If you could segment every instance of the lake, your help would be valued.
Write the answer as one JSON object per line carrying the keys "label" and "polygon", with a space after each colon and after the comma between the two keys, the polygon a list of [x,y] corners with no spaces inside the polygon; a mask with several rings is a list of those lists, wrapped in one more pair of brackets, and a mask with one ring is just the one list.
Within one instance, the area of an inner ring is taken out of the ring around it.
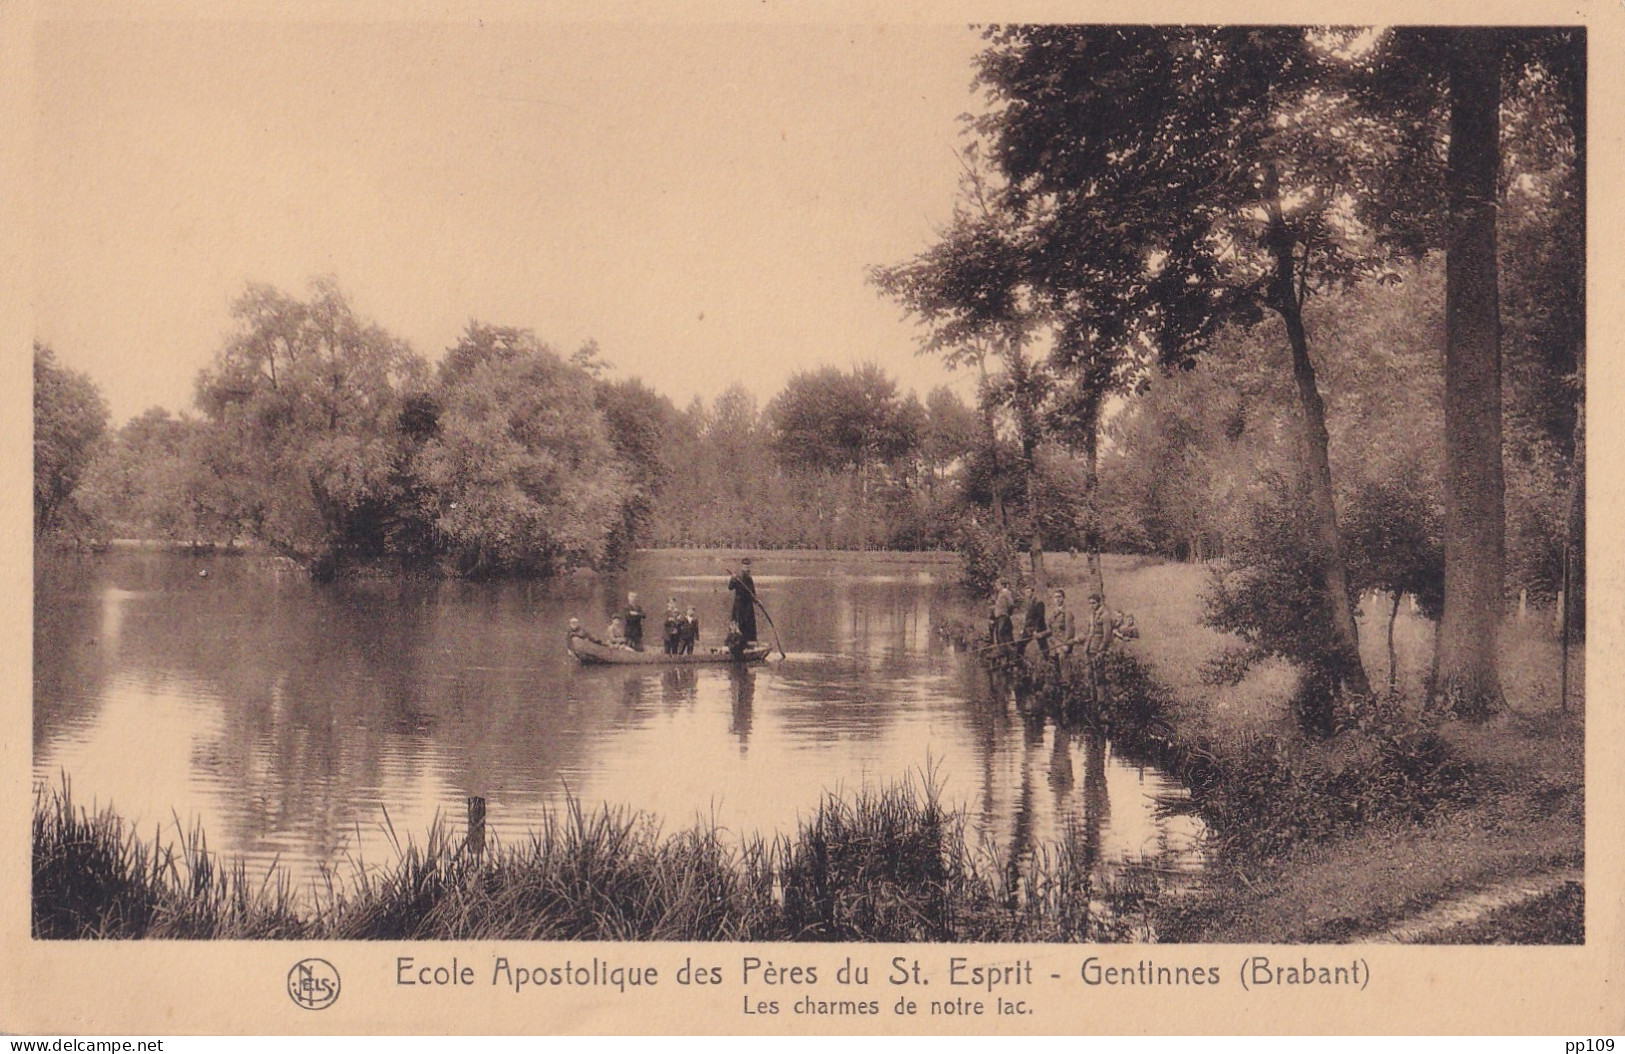
{"label": "lake", "polygon": [[1101,873],[1148,864],[1163,873],[1194,874],[1205,862],[1201,821],[1166,807],[1184,791],[1155,768],[1125,760],[1102,738],[1031,721],[994,693],[972,654],[955,650],[938,629],[973,619],[951,555],[758,554],[754,566],[757,589],[789,657],[749,668],[580,667],[564,650],[566,623],[574,615],[599,634],[628,589],[638,590],[656,649],[666,598],[698,608],[703,644],[719,641],[729,607],[722,552],[639,553],[626,573],[559,583],[362,580],[321,586],[262,557],[119,550],[94,557],[41,553],[36,564],[33,779],[53,786],[66,774],[79,804],[112,805],[145,836],[200,822],[214,851],[245,858],[253,871],[279,865],[303,881],[324,867],[392,860],[390,833],[421,841],[437,817],[460,829],[467,796],[485,796],[492,833],[510,841],[571,799],[649,813],[669,831],[712,822],[729,834],[788,832],[830,791],[848,793],[932,772],[945,801],[964,810],[972,837],[1010,859],[1060,837],[1080,838]]}

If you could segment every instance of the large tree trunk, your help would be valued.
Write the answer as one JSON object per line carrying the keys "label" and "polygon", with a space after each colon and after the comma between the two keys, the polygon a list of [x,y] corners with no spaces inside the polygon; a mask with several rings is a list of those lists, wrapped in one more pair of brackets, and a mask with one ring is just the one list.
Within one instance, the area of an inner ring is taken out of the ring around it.
{"label": "large tree trunk", "polygon": [[1445,602],[1435,657],[1434,696],[1455,713],[1482,715],[1498,707],[1502,698],[1497,665],[1498,630],[1503,608],[1504,546],[1504,483],[1502,461],[1501,376],[1496,223],[1499,168],[1500,69],[1503,45],[1498,31],[1471,29],[1456,32],[1449,48],[1449,236],[1446,264],[1445,443]]}
{"label": "large tree trunk", "polygon": [[[1324,403],[1318,390],[1315,370],[1309,355],[1301,308],[1303,295],[1293,257],[1294,239],[1283,218],[1279,200],[1276,172],[1272,166],[1266,176],[1265,203],[1270,222],[1266,240],[1276,262],[1270,293],[1271,306],[1283,320],[1289,340],[1293,373],[1303,416],[1310,504],[1333,639],[1332,673],[1348,692],[1362,696],[1370,694],[1369,682],[1360,657],[1357,628],[1335,506]],[[1331,721],[1321,723],[1329,730]]]}
{"label": "large tree trunk", "polygon": [[1041,593],[1047,586],[1044,562],[1044,550],[1040,519],[1041,509],[1037,489],[1036,439],[1030,436],[1022,436],[1022,466],[1026,481],[1026,502],[1029,527],[1029,560],[1032,577],[1036,587]]}
{"label": "large tree trunk", "polygon": [[1388,677],[1388,693],[1393,694],[1397,686],[1397,657],[1395,643],[1395,626],[1398,612],[1403,594],[1396,587],[1392,595],[1392,603],[1387,631]]}
{"label": "large tree trunk", "polygon": [[1098,501],[1099,479],[1098,469],[1101,399],[1098,394],[1091,392],[1091,397],[1086,404],[1083,423],[1084,480],[1085,506],[1084,537],[1088,581],[1091,589],[1104,597],[1103,579],[1100,557],[1100,518]]}
{"label": "large tree trunk", "polygon": [[1292,350],[1293,371],[1304,417],[1307,444],[1309,496],[1322,562],[1322,572],[1335,647],[1338,651],[1336,672],[1346,689],[1357,695],[1369,695],[1369,683],[1360,657],[1357,628],[1336,515],[1329,458],[1329,437],[1325,419],[1324,404],[1319,393],[1300,312],[1295,307],[1282,313]]}
{"label": "large tree trunk", "polygon": [[984,355],[978,355],[977,360],[980,377],[978,398],[991,472],[990,490],[993,506],[994,527],[1002,534],[1006,529],[1006,514],[1003,502],[1003,489],[998,466],[998,444],[993,399]]}
{"label": "large tree trunk", "polygon": [[1047,586],[1044,562],[1044,548],[1041,523],[1041,504],[1038,493],[1038,470],[1036,454],[1040,434],[1037,407],[1034,396],[1031,369],[1019,345],[1012,345],[1006,350],[1005,359],[1013,384],[1012,404],[1018,436],[1022,476],[1025,486],[1027,523],[1029,534],[1029,564],[1035,586],[1042,592]]}

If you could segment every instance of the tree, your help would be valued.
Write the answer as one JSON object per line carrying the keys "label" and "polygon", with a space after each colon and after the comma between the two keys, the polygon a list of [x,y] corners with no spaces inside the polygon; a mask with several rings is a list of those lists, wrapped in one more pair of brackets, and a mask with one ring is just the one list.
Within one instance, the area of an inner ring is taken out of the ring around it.
{"label": "tree", "polygon": [[1500,176],[1499,131],[1503,42],[1498,30],[1460,30],[1447,45],[1449,116],[1446,312],[1445,423],[1446,476],[1444,530],[1446,604],[1435,654],[1434,690],[1460,712],[1475,713],[1498,708],[1501,692],[1497,667],[1499,624],[1504,607],[1505,523],[1502,453],[1501,359],[1496,219]]}
{"label": "tree", "polygon": [[926,414],[916,397],[900,398],[896,382],[874,363],[864,363],[846,372],[831,366],[795,373],[767,406],[762,416],[769,444],[782,474],[793,480],[799,499],[792,497],[790,512],[816,544],[869,548],[876,545],[918,544],[922,531],[911,515],[905,485],[914,468]]}
{"label": "tree", "polygon": [[944,384],[933,389],[926,397],[920,447],[921,475],[924,484],[926,532],[931,536],[929,545],[942,546],[951,535],[951,528],[944,518],[939,491],[952,466],[965,462],[976,447],[980,426],[976,413],[958,395]]}
{"label": "tree", "polygon": [[85,477],[83,500],[96,516],[120,536],[181,542],[231,542],[243,529],[235,515],[229,492],[223,491],[200,458],[200,445],[204,439],[202,423],[187,416],[175,417],[166,409],[154,406],[126,423],[112,438]]}
{"label": "tree", "polygon": [[1215,680],[1234,680],[1258,659],[1276,655],[1298,666],[1303,676],[1293,701],[1298,720],[1308,730],[1324,736],[1336,731],[1337,721],[1333,705],[1339,666],[1327,656],[1328,595],[1324,583],[1324,554],[1315,552],[1321,537],[1313,526],[1312,498],[1304,475],[1266,473],[1247,494],[1245,527],[1231,540],[1231,559],[1213,569],[1203,621],[1240,638],[1242,646],[1210,663],[1209,676]]}
{"label": "tree", "polygon": [[245,521],[260,540],[323,578],[350,564],[384,557],[391,523],[401,504],[401,467],[408,452],[400,422],[405,399],[424,388],[426,367],[406,343],[356,315],[332,278],[312,281],[308,300],[297,300],[268,285],[252,283],[231,309],[239,328],[197,380],[196,401],[206,421],[201,461],[230,489]]}
{"label": "tree", "polygon": [[50,346],[34,341],[34,409],[34,532],[37,537],[82,526],[83,514],[74,501],[75,490],[97,454],[108,424],[109,409],[97,386],[87,375],[60,367]]}
{"label": "tree", "polygon": [[[1043,440],[1044,405],[1053,387],[1053,376],[1042,361],[1031,356],[1028,349],[1040,320],[1031,301],[1019,216],[1004,208],[982,173],[968,167],[953,222],[935,245],[903,264],[871,269],[871,282],[929,328],[921,349],[942,354],[950,368],[973,364],[980,373],[979,399],[984,417],[985,453],[996,462],[998,446],[995,413],[1007,410],[1016,438],[1014,463],[1025,493],[1025,527],[1030,568],[1042,586],[1044,541],[1036,486],[1029,485],[1036,474],[1038,449]],[[1004,493],[994,490],[995,526],[1005,528]],[[998,374],[989,374],[990,358],[1003,368]]]}
{"label": "tree", "polygon": [[809,467],[830,471],[850,469],[863,475],[871,469],[912,457],[918,449],[924,409],[899,397],[896,382],[874,363],[865,363],[845,373],[832,366],[794,374],[764,412],[772,435],[770,444],[781,464],[788,468]]}
{"label": "tree", "polygon": [[753,507],[761,495],[766,458],[761,448],[758,413],[754,396],[741,385],[735,383],[708,404],[698,396],[675,418],[671,456],[676,469],[656,502],[650,517],[663,544],[728,546],[749,543],[746,539],[758,537],[759,523]]}
{"label": "tree", "polygon": [[[1306,588],[1325,592],[1311,538],[1293,533],[1306,521],[1296,422],[1296,392],[1276,319],[1254,327],[1229,327],[1216,333],[1207,352],[1189,369],[1151,376],[1110,423],[1111,449],[1103,464],[1104,503],[1118,543],[1170,555],[1223,555],[1234,576],[1217,584],[1215,597],[1240,601],[1213,606],[1218,624],[1233,626],[1250,647],[1229,659],[1233,671],[1264,655],[1285,655],[1305,670],[1307,690],[1329,684],[1323,614],[1291,594]],[[1316,346],[1326,389],[1329,448],[1352,597],[1374,589],[1389,593],[1389,629],[1402,596],[1416,596],[1427,616],[1437,618],[1442,584],[1442,420],[1443,273],[1437,259],[1397,269],[1393,281],[1359,283],[1318,296],[1305,313],[1305,329]],[[1316,714],[1308,707],[1312,728],[1334,727],[1331,710]]]}
{"label": "tree", "polygon": [[[1510,80],[1502,131],[1505,167],[1498,233],[1503,351],[1503,457],[1506,487],[1508,591],[1553,601],[1562,587],[1565,547],[1573,554],[1584,553],[1569,512],[1583,507],[1577,498],[1583,484],[1583,442],[1580,433],[1581,396],[1584,390],[1584,138],[1573,88],[1584,81],[1576,69],[1549,76],[1546,62],[1524,66],[1517,81]],[[1571,565],[1571,586],[1584,577]]]}
{"label": "tree", "polygon": [[622,521],[623,502],[630,488],[629,471],[617,456],[602,415],[595,405],[593,380],[587,371],[566,363],[528,331],[472,324],[443,360],[434,393],[439,408],[437,431],[415,453],[412,473],[433,505],[429,512],[441,548],[458,574],[474,577],[504,574],[547,576],[568,567],[601,563],[612,535]]}
{"label": "tree", "polygon": [[[684,422],[672,402],[634,378],[615,381],[599,380],[594,387],[594,404],[603,417],[612,449],[629,473],[619,523],[606,544],[603,560],[610,566],[621,566],[634,549],[647,540],[657,499],[677,470],[672,451],[679,441]],[[581,349],[571,360],[578,365],[586,357]]]}
{"label": "tree", "polygon": [[[1369,60],[1368,104],[1400,131],[1398,148],[1379,169],[1387,192],[1365,202],[1364,216],[1385,240],[1419,250],[1442,247],[1446,256],[1446,488],[1444,530],[1446,598],[1435,655],[1433,693],[1458,713],[1479,714],[1495,709],[1501,701],[1497,644],[1505,590],[1505,492],[1502,359],[1497,214],[1503,191],[1504,157],[1510,149],[1501,132],[1507,85],[1549,84],[1564,117],[1579,187],[1584,185],[1584,31],[1569,29],[1406,28],[1391,30]],[[1579,270],[1562,313],[1571,325],[1583,316],[1583,270]],[[1527,124],[1522,148],[1539,150],[1527,128],[1550,129],[1555,122],[1537,120]],[[1577,190],[1569,195],[1568,210],[1583,216],[1583,200]]]}
{"label": "tree", "polygon": [[1390,473],[1362,480],[1347,505],[1347,536],[1351,552],[1351,575],[1356,590],[1377,589],[1388,593],[1390,601],[1386,638],[1388,658],[1388,692],[1396,690],[1397,664],[1394,638],[1395,624],[1403,596],[1414,596],[1426,617],[1437,620],[1442,610],[1444,591],[1444,557],[1442,539],[1442,510],[1434,497],[1437,481],[1429,478],[1421,462],[1413,458],[1399,459]]}
{"label": "tree", "polygon": [[1191,369],[1152,376],[1105,428],[1111,451],[1101,460],[1098,504],[1102,512],[1102,531],[1115,549],[1155,553],[1181,560],[1206,560],[1227,554],[1240,525],[1237,521],[1246,485],[1265,471],[1291,471],[1295,459],[1274,455],[1278,435],[1289,427],[1290,415],[1281,405],[1279,385],[1270,385],[1265,371],[1279,366],[1248,334],[1237,332],[1234,340],[1217,340],[1214,349]]}
{"label": "tree", "polygon": [[1327,91],[1327,54],[1305,30],[1288,27],[1241,28],[1014,26],[989,30],[990,46],[979,59],[979,81],[989,94],[989,110],[973,122],[980,150],[1003,178],[998,194],[980,216],[964,211],[941,243],[907,270],[880,273],[881,284],[937,325],[935,341],[957,341],[1022,317],[1018,306],[1053,318],[1057,331],[1055,364],[1075,385],[1072,402],[1087,451],[1119,359],[1132,362],[1146,346],[1169,364],[1190,359],[1225,323],[1253,324],[1269,310],[1283,322],[1300,408],[1310,516],[1304,521],[1315,530],[1339,681],[1357,695],[1367,692],[1334,501],[1323,403],[1303,324],[1303,304],[1319,288],[1352,280],[1360,270],[1362,244],[1338,216],[1347,209],[1345,149],[1360,118],[1341,96]]}
{"label": "tree", "polygon": [[939,477],[953,464],[968,455],[975,445],[979,425],[975,413],[958,394],[945,385],[940,385],[928,393],[925,402],[925,424],[921,439],[921,456],[926,466],[928,485]]}

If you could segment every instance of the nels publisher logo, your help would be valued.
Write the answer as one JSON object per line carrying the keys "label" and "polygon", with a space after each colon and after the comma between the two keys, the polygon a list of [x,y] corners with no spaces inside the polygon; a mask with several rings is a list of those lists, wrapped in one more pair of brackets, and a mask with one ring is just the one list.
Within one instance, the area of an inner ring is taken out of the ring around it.
{"label": "nels publisher logo", "polygon": [[337,1000],[340,990],[340,979],[336,968],[325,960],[318,958],[307,958],[295,964],[287,975],[287,991],[294,1002],[305,1009],[321,1010],[330,1006]]}

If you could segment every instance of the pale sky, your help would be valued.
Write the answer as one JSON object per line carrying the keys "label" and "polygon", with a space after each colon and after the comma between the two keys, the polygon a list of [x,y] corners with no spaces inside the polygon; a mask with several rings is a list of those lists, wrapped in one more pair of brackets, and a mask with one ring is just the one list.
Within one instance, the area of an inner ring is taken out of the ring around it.
{"label": "pale sky", "polygon": [[195,373],[210,362],[231,326],[227,307],[251,279],[303,296],[309,277],[334,274],[356,308],[435,361],[470,320],[529,328],[565,354],[591,336],[621,376],[639,376],[683,406],[695,393],[710,399],[737,378],[765,401],[795,369],[873,360],[919,394],[946,380],[968,396],[971,382],[916,354],[920,332],[864,280],[869,265],[901,261],[925,248],[952,214],[962,113],[978,105],[969,87],[980,35],[968,26],[437,24],[117,23],[39,22],[36,40],[36,335],[103,387],[118,423],[152,405],[189,408]]}

